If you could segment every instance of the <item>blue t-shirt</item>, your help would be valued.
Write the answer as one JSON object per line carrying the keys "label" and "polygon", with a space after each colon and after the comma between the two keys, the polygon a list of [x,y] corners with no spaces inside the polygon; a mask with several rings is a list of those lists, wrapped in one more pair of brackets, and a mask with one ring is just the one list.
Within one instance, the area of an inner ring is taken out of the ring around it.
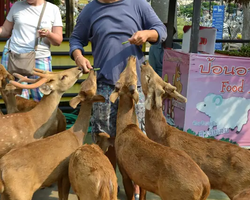
{"label": "blue t-shirt", "polygon": [[92,45],[92,51],[94,59],[94,67],[99,68],[97,80],[104,83],[114,85],[119,78],[120,73],[124,70],[129,56],[133,55],[137,57],[137,63],[138,85],[140,85],[140,67],[139,67],[144,60],[144,56],[142,51],[141,46],[131,45],[130,43],[122,44],[122,42],[126,41],[136,32],[140,30],[148,30],[153,29],[157,31],[159,35],[158,41],[155,43],[160,43],[167,38],[166,28],[155,13],[150,5],[144,0],[122,0],[112,3],[102,3],[96,0],[94,0],[85,7],[81,12],[77,20],[77,22],[69,41],[70,43],[70,55],[72,59],[72,52],[76,49],[80,49],[84,55],[83,47],[88,45],[89,40]]}

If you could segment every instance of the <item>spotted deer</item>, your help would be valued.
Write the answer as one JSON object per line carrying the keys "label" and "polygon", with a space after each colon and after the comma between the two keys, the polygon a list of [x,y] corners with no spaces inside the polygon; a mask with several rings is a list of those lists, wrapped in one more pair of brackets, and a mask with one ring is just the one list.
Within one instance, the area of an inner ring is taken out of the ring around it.
{"label": "spotted deer", "polygon": [[[7,70],[5,69],[3,65],[0,64],[0,92],[3,100],[6,106],[7,112],[8,114],[22,112],[26,112],[34,108],[39,102],[37,102],[31,99],[26,99],[20,96],[16,96],[16,95],[20,95],[22,93],[22,89],[18,88],[13,85],[9,83],[6,83],[10,80],[14,80],[15,79],[13,75],[9,74]],[[54,119],[51,119],[53,122],[51,126],[46,132],[43,137],[46,137],[57,133],[66,130],[66,119],[61,110],[58,108],[57,112]],[[13,74],[19,78],[19,82],[22,81],[34,83],[35,79],[29,79],[20,75],[16,74]]]}
{"label": "spotted deer", "polygon": [[33,74],[40,76],[35,83],[27,85],[23,85],[15,81],[11,80],[10,83],[17,87],[22,88],[27,88],[27,89],[39,87],[40,90],[44,95],[39,104],[29,111],[28,112],[8,114],[6,115],[0,116],[0,158],[2,156],[13,148],[19,147],[26,144],[42,138],[44,135],[54,122],[54,121],[50,119],[54,119],[57,113],[57,108],[61,98],[64,92],[73,86],[75,82],[79,79],[82,74],[82,69],[77,67],[58,72],[41,72],[40,69],[38,73],[36,68]]}
{"label": "spotted deer", "polygon": [[[135,113],[135,105],[138,101],[136,62],[136,57],[132,56],[128,60],[127,65],[123,72],[120,74],[120,78],[115,85],[115,89],[110,96],[111,102],[114,102],[119,96],[119,101],[117,117],[117,130],[115,141],[115,147],[118,165],[121,173],[126,194],[128,200],[134,200],[134,190],[132,181],[145,190],[152,192],[160,196],[162,200],[172,199],[185,200],[205,200],[209,194],[210,190],[210,185],[207,177],[199,167],[185,152],[170,148],[157,143],[149,139],[141,130],[138,126],[137,117]],[[140,199],[145,199],[141,195]]]}
{"label": "spotted deer", "polygon": [[200,167],[204,171],[208,177],[211,185],[211,189],[220,190],[227,194],[230,199],[240,200],[243,195],[246,199],[250,199],[250,152],[247,150],[235,145],[225,142],[213,139],[203,138],[189,134],[167,124],[162,111],[162,103],[165,98],[175,98],[182,102],[186,101],[185,97],[184,97],[175,91],[176,88],[165,82],[156,74],[148,62],[141,66],[141,77],[142,87],[146,100],[145,105],[146,109],[145,114],[145,125],[147,136],[154,141],[165,146],[186,152]]}
{"label": "spotted deer", "polygon": [[[62,132],[46,138],[33,142],[12,150],[3,156],[0,161],[0,170],[1,174],[0,189],[3,199],[27,200],[31,200],[34,193],[37,189],[47,187],[56,182],[58,182],[58,191],[60,200],[67,200],[69,192],[70,186],[68,175],[68,167],[70,156],[76,149],[82,145],[89,126],[89,120],[91,115],[92,103],[99,101],[104,101],[104,97],[96,94],[96,76],[93,69],[86,80],[81,85],[81,89],[77,96],[70,101],[70,105],[74,108],[81,102],[81,107],[77,119],[72,127]],[[43,163],[41,166],[41,159]]]}

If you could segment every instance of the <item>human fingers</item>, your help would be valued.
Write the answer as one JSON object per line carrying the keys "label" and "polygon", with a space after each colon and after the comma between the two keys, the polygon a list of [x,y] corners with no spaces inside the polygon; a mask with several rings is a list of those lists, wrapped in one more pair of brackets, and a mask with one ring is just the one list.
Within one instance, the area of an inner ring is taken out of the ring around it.
{"label": "human fingers", "polygon": [[139,31],[135,33],[131,36],[132,37],[127,40],[132,44],[138,45],[142,45],[144,43],[143,34],[142,36],[141,31]]}
{"label": "human fingers", "polygon": [[92,65],[91,65],[89,60],[88,59],[86,65],[88,69],[93,69]]}
{"label": "human fingers", "polygon": [[89,66],[88,68],[89,64],[91,66],[88,59],[87,59],[81,55],[82,56],[78,56],[75,60],[75,62],[77,66],[82,68],[83,69],[83,73],[89,73]]}

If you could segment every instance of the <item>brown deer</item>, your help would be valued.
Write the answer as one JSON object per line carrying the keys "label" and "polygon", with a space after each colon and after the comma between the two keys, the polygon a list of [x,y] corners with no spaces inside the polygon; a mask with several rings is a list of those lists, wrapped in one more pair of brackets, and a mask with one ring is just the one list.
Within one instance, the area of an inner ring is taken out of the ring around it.
{"label": "brown deer", "polygon": [[54,121],[50,119],[54,119],[57,113],[57,108],[61,98],[64,92],[74,85],[75,82],[79,79],[82,74],[82,69],[77,67],[55,73],[51,72],[51,73],[44,72],[44,73],[34,71],[34,74],[40,76],[36,83],[28,85],[23,85],[19,83],[14,81],[10,81],[14,86],[22,88],[32,88],[39,87],[41,92],[43,92],[44,95],[38,105],[28,112],[8,114],[0,117],[0,158],[2,156],[13,148],[19,147],[26,144],[42,138],[44,135],[54,122]]}
{"label": "brown deer", "polygon": [[[13,200],[31,200],[34,193],[37,189],[47,187],[56,182],[58,183],[59,200],[67,200],[70,186],[68,175],[68,165],[70,156],[78,147],[82,145],[85,135],[88,129],[90,116],[91,116],[92,103],[98,101],[104,101],[104,97],[96,94],[96,76],[93,70],[91,71],[88,78],[82,83],[80,93],[70,101],[70,105],[75,108],[79,102],[81,106],[76,122],[70,129],[54,135],[28,144],[12,150],[3,156],[0,161],[1,180],[0,185],[0,190],[2,193],[2,197],[4,200],[8,199]],[[45,162],[41,166],[41,161]],[[35,108],[39,106],[38,104]]]}
{"label": "brown deer", "polygon": [[[34,108],[34,107],[39,103],[31,99],[26,99],[15,95],[23,93],[21,88],[17,88],[13,85],[8,83],[7,84],[8,80],[14,80],[15,78],[5,69],[3,65],[0,64],[0,92],[3,100],[6,106],[7,112],[8,114],[22,112],[26,112]],[[61,110],[58,107],[57,113],[54,119],[50,120],[54,121],[48,131],[47,130],[43,137],[46,137],[57,133],[66,130],[66,119]],[[17,74],[13,74],[19,78],[19,82],[21,81],[34,83],[36,80],[27,78]]]}
{"label": "brown deer", "polygon": [[113,167],[108,158],[104,154],[108,149],[109,145],[111,145],[110,140],[109,142],[110,137],[106,132],[97,134],[96,144],[86,144],[78,148],[71,156],[69,164],[69,177],[71,185],[79,200],[98,200],[96,199],[105,200],[117,200],[117,179],[116,174]]}
{"label": "brown deer", "polygon": [[[147,63],[141,66],[141,74],[142,88],[146,98],[145,124],[147,136],[154,141],[169,147],[184,151],[195,161],[206,174],[208,177],[211,185],[211,189],[220,190],[227,194],[230,199],[233,199],[236,195],[242,191],[246,194],[245,188],[250,191],[250,153],[249,151],[238,146],[225,142],[212,139],[203,138],[189,134],[174,127],[168,125],[162,112],[162,101],[166,98],[176,98],[185,103],[185,97],[175,92],[175,86],[170,91],[168,88],[169,84],[164,82],[154,71],[147,61]],[[250,192],[248,194],[248,199],[250,199]]]}
{"label": "brown deer", "polygon": [[[113,92],[110,97],[111,102],[115,102],[119,95],[119,101],[117,117],[117,130],[115,142],[115,147],[119,169],[122,175],[124,187],[128,200],[134,200],[134,190],[132,181],[144,189],[160,196],[162,200],[172,199],[185,200],[205,200],[209,194],[210,190],[210,185],[207,177],[199,167],[185,152],[166,147],[151,140],[144,134],[138,126],[138,122],[135,112],[135,103],[138,102],[137,80],[136,67],[136,57],[132,56],[128,59],[127,65],[116,84]],[[142,200],[144,197],[140,195]]]}

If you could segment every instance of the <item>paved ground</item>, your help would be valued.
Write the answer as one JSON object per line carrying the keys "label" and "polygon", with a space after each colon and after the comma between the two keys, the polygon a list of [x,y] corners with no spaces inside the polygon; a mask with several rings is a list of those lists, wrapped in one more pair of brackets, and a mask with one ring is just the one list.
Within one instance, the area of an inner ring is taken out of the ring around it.
{"label": "paved ground", "polygon": [[[57,200],[58,198],[57,186],[55,184],[55,186],[48,188],[42,189],[36,192],[32,200]],[[206,200],[229,200],[229,199],[224,193],[217,191],[211,191],[209,198]],[[121,200],[126,200],[125,192],[122,183],[122,179],[120,174],[118,170],[117,171],[118,183],[120,187],[120,191],[118,195],[118,199]],[[160,200],[160,198],[158,196],[148,192],[147,195],[147,200]],[[69,200],[77,200],[77,198],[73,192],[72,190],[70,193]],[[86,138],[86,143],[91,143],[91,139],[89,133]]]}
{"label": "paved ground", "polygon": [[[57,188],[55,185],[55,187],[43,189],[36,192],[32,200],[56,200],[58,199],[58,195]],[[208,199],[206,200],[229,200],[229,199],[224,193],[217,191],[212,190]],[[160,200],[160,198],[158,196],[151,193],[147,193],[147,200]],[[121,200],[126,200],[125,192],[124,191],[122,187],[121,190],[118,195],[118,199]],[[71,192],[69,198],[69,200],[77,200],[77,198],[71,190]],[[122,186],[121,183],[120,186]]]}

